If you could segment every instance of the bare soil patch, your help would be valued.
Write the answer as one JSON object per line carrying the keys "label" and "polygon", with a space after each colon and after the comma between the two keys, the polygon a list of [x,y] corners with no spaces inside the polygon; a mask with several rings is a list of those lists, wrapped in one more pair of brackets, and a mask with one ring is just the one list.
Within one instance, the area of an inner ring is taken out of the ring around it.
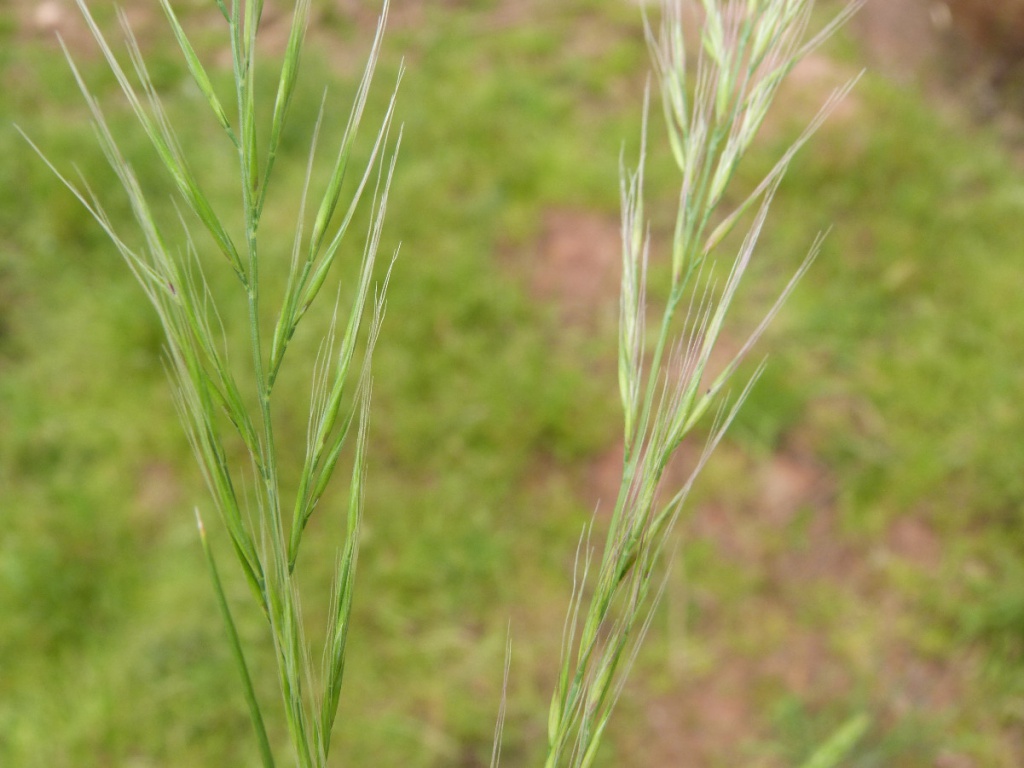
{"label": "bare soil patch", "polygon": [[900,82],[921,88],[940,105],[953,107],[978,119],[1004,119],[1012,114],[1024,112],[1024,99],[1021,88],[1024,83],[1024,0],[869,0],[855,19],[853,28],[862,45],[869,66]]}
{"label": "bare soil patch", "polygon": [[[746,574],[753,587],[740,598],[722,596],[714,584],[698,585],[701,609],[683,644],[715,650],[709,672],[685,671],[673,691],[651,701],[645,710],[649,732],[636,748],[645,750],[649,759],[636,764],[707,767],[750,763],[743,746],[772,736],[769,702],[789,695],[813,708],[841,700],[853,690],[869,693],[878,727],[885,729],[907,717],[953,711],[965,692],[971,669],[963,660],[929,658],[917,650],[907,629],[915,610],[886,579],[879,554],[933,568],[938,545],[925,522],[910,517],[895,523],[889,540],[879,544],[850,540],[843,532],[834,503],[836,488],[823,467],[811,456],[783,452],[750,464],[748,476],[755,490],[748,502],[711,501],[695,508],[686,540],[710,542],[725,566]],[[823,601],[835,600],[833,609],[812,608]],[[775,766],[768,756],[756,765]],[[848,634],[856,626],[856,641]]]}
{"label": "bare soil patch", "polygon": [[869,0],[853,20],[853,27],[871,63],[891,77],[902,82],[913,82],[921,75],[923,70],[941,51],[941,40],[934,20],[935,4],[932,0]]}
{"label": "bare soil patch", "polygon": [[617,219],[581,210],[554,209],[545,213],[540,237],[532,253],[528,255],[529,285],[531,292],[537,299],[554,305],[564,323],[575,328],[595,328],[617,318],[617,305],[621,268],[619,223]]}
{"label": "bare soil patch", "polygon": [[[14,0],[10,10],[22,38],[35,41],[58,50],[60,39],[73,54],[91,53],[96,47],[82,15],[71,0],[43,0],[43,2],[32,2],[28,0]],[[125,8],[125,13],[132,21],[133,25],[143,26],[144,20],[130,6]]]}

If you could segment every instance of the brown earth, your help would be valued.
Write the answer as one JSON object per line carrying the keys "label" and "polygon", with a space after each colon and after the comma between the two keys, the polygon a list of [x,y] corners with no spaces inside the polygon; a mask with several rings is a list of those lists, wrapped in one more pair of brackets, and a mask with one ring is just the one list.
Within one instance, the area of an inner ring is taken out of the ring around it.
{"label": "brown earth", "polygon": [[558,310],[562,322],[570,326],[592,329],[617,318],[617,301],[621,270],[619,223],[617,219],[582,210],[552,209],[545,214],[539,240],[526,256],[530,290],[537,299],[553,304]]}
{"label": "brown earth", "polygon": [[978,50],[995,60],[1000,68],[1007,69],[1018,65],[1024,58],[1024,0],[947,0],[946,5],[949,12],[949,27],[961,35]]}

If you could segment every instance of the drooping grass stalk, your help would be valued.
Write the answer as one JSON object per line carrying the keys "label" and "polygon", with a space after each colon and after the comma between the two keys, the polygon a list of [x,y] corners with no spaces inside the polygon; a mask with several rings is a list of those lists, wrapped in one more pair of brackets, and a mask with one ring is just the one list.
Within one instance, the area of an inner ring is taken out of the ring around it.
{"label": "drooping grass stalk", "polygon": [[[850,3],[819,34],[806,36],[814,0],[702,0],[704,19],[694,72],[684,37],[682,2],[665,0],[660,35],[647,28],[672,155],[680,173],[679,200],[670,250],[671,284],[661,319],[653,333],[647,328],[646,290],[650,243],[643,196],[648,107],[645,98],[643,138],[637,170],[621,172],[623,273],[621,286],[618,378],[624,414],[624,455],[622,481],[599,564],[593,565],[588,540],[583,544],[563,636],[560,673],[549,711],[547,768],[591,766],[615,704],[661,594],[657,576],[663,553],[691,486],[757,378],[758,370],[729,406],[723,396],[739,365],[813,260],[821,244],[819,238],[778,299],[725,369],[708,381],[708,364],[743,276],[752,259],[774,195],[791,160],[853,85],[852,81],[832,94],[816,117],[754,190],[733,210],[720,210],[738,165],[751,146],[782,81],[800,59],[815,48],[854,13],[859,2]],[[663,473],[684,439],[710,410],[716,412],[708,440],[682,488],[663,488]],[[722,284],[715,280],[715,267],[725,236],[746,218],[749,226]],[[832,741],[833,755],[850,739]],[[854,728],[839,735],[852,737]]]}
{"label": "drooping grass stalk", "polygon": [[[343,678],[365,485],[372,355],[383,317],[387,278],[371,294],[388,195],[400,139],[390,142],[395,93],[377,131],[369,157],[349,198],[342,193],[380,50],[389,5],[385,0],[367,62],[308,234],[306,211],[324,106],[313,132],[287,281],[272,333],[266,334],[260,319],[266,292],[260,225],[296,83],[310,9],[310,0],[296,0],[265,146],[260,144],[256,105],[257,39],[263,8],[263,0],[216,0],[230,43],[235,115],[231,118],[169,0],[159,0],[189,72],[238,161],[238,207],[229,213],[218,209],[202,187],[146,67],[142,53],[123,12],[119,12],[129,63],[123,66],[83,0],[75,0],[105,59],[176,191],[183,233],[173,237],[159,222],[150,201],[66,47],[66,56],[92,117],[102,149],[125,191],[144,244],[136,248],[118,233],[86,181],[75,183],[50,165],[95,218],[132,271],[156,311],[166,335],[168,367],[182,421],[241,570],[265,618],[275,652],[284,716],[296,764],[304,768],[326,765]],[[361,202],[373,180],[370,215],[353,299],[348,307],[340,345],[335,342],[338,308],[314,370],[307,440],[295,500],[284,499],[280,477],[280,447],[274,432],[274,386],[295,330],[329,278]],[[327,489],[349,438],[355,439],[345,536],[339,544],[321,665],[315,669],[303,619],[296,572],[304,530]],[[201,540],[265,768],[276,763],[243,648],[206,531],[197,510]],[[223,256],[245,298],[245,317],[224,316],[218,307],[226,305],[207,281],[208,251]],[[242,356],[228,346],[224,324],[247,327],[251,375],[240,381],[228,360]],[[248,454],[248,467],[234,464],[228,446],[237,439]],[[192,238],[193,224],[207,234],[200,242]]]}

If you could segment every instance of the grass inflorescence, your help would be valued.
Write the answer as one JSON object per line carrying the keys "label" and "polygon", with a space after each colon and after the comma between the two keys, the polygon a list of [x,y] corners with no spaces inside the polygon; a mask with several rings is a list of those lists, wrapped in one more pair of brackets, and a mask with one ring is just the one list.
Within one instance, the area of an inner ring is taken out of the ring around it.
{"label": "grass inflorescence", "polygon": [[[661,318],[653,333],[648,330],[647,277],[651,246],[644,204],[645,127],[637,171],[622,171],[622,281],[620,299],[618,378],[624,417],[624,452],[622,482],[596,573],[592,576],[589,539],[582,546],[577,578],[566,622],[558,686],[551,703],[548,727],[549,751],[546,765],[590,766],[660,596],[658,573],[671,532],[693,483],[745,399],[758,374],[748,381],[728,408],[721,399],[739,365],[816,256],[819,241],[745,343],[721,371],[710,372],[710,360],[741,281],[751,261],[775,193],[793,157],[855,82],[837,90],[751,193],[728,211],[720,211],[732,178],[755,139],[781,83],[800,59],[813,50],[857,9],[849,4],[821,33],[804,40],[814,3],[770,0],[766,2],[706,2],[695,73],[688,57],[681,3],[666,3],[660,35],[648,30],[672,156],[680,176],[679,201],[669,253],[671,281]],[[717,409],[711,435],[681,488],[662,488],[666,468],[701,418]],[[717,286],[714,275],[720,244],[750,210],[751,221],[723,285]]]}
{"label": "grass inflorescence", "polygon": [[[699,524],[712,509],[727,528],[724,542],[689,532],[663,608],[685,624],[686,640],[664,630],[660,611],[616,715],[608,723],[596,764],[648,766],[677,737],[697,765],[776,759],[798,765],[852,712],[870,711],[874,724],[847,764],[929,766],[937,760],[1014,767],[1020,700],[1019,477],[1019,314],[1015,308],[1020,173],[992,130],[963,123],[875,71],[864,77],[853,104],[790,164],[731,318],[756,327],[752,306],[796,269],[819,230],[835,224],[818,260],[760,345],[773,356],[690,499]],[[546,758],[544,725],[569,545],[593,507],[578,484],[624,431],[612,398],[615,337],[600,330],[580,346],[550,343],[566,334],[507,274],[522,252],[543,248],[551,208],[613,221],[615,159],[622,136],[632,136],[646,69],[640,18],[632,5],[570,2],[509,18],[487,4],[431,9],[422,27],[394,19],[377,67],[385,80],[397,74],[398,48],[412,57],[400,103],[407,130],[383,250],[400,237],[406,257],[389,288],[389,319],[375,349],[374,415],[360,573],[332,763],[427,766],[489,760],[510,608],[513,641],[502,765],[539,764]],[[199,501],[161,369],[163,329],[89,215],[70,195],[53,194],[53,177],[1,125],[0,261],[0,599],[8,614],[0,638],[0,761],[18,765],[146,764],[251,765],[260,759],[221,629],[188,508]],[[134,245],[130,205],[81,121],[87,112],[50,38],[27,31],[15,3],[0,9],[0,67],[10,84],[0,115],[23,126],[60,168],[80,168],[120,236]],[[312,6],[318,22],[291,100],[261,225],[265,352],[269,353],[290,261],[291,234],[322,94],[357,93],[362,68],[337,51],[375,30]],[[237,152],[196,85],[173,34],[154,34],[141,3],[127,2],[153,80],[202,188],[239,244]],[[166,233],[175,233],[174,184],[93,47],[72,30],[65,38]],[[272,641],[222,528],[203,512],[273,749],[284,755],[288,728],[269,706],[278,694]],[[331,300],[313,304],[292,340],[274,388],[280,463],[290,503],[305,452],[308,381],[302,366],[319,348],[309,331],[329,325]],[[659,206],[679,194],[675,164],[652,130],[645,176],[652,235],[647,306],[659,311],[672,288],[667,249],[676,217]],[[201,222],[186,212],[234,354],[228,362],[252,407],[246,295]],[[790,523],[763,519],[758,498],[765,468],[812,450],[830,500],[803,505]],[[347,509],[347,482],[330,484],[306,530],[297,564],[308,608],[328,601],[336,510]],[[236,113],[231,54],[201,3],[174,4],[227,115]],[[790,691],[772,656],[804,633],[819,635],[847,683]],[[725,210],[757,185],[799,133],[774,123],[741,164]],[[695,697],[722,681],[716,697],[747,713],[743,726],[718,741]],[[263,65],[256,80],[261,157],[280,81],[278,67]],[[798,570],[823,545],[844,554],[824,578]],[[335,145],[318,154],[310,189],[327,187]],[[327,109],[320,135],[340,137],[347,115]],[[388,100],[373,89],[366,113],[384,114]],[[798,716],[778,720],[779,702],[799,701]],[[863,55],[848,38],[840,68]],[[232,461],[247,453],[227,427]],[[357,273],[344,247],[334,267]],[[313,608],[305,618],[317,630],[328,618]],[[373,142],[354,143],[360,168]],[[666,647],[681,668],[663,669]],[[94,3],[99,26],[114,17]],[[346,476],[352,445],[338,459]]]}
{"label": "grass inflorescence", "polygon": [[[267,623],[274,650],[285,721],[295,759],[303,767],[327,763],[344,671],[364,495],[373,348],[382,322],[388,277],[374,290],[375,266],[399,140],[390,142],[394,94],[353,192],[342,193],[380,50],[388,7],[386,0],[327,184],[314,201],[315,216],[309,226],[306,211],[325,104],[314,126],[286,283],[269,343],[261,312],[267,289],[262,273],[261,222],[297,77],[310,10],[309,1],[296,2],[279,77],[266,145],[260,143],[256,93],[257,35],[264,9],[262,2],[218,4],[230,45],[236,114],[232,121],[169,1],[160,2],[193,81],[237,156],[239,203],[233,224],[209,199],[167,114],[125,13],[118,14],[131,67],[124,69],[84,0],[77,4],[113,75],[177,193],[181,223],[177,246],[154,212],[150,200],[67,47],[63,48],[87,105],[105,156],[126,193],[143,243],[134,246],[116,228],[86,181],[75,183],[53,168],[111,239],[155,309],[166,338],[167,365],[181,419],[240,568]],[[295,330],[324,287],[364,195],[372,185],[370,218],[356,284],[338,342],[335,335],[341,296],[314,369],[307,442],[293,504],[286,500],[273,412],[274,386]],[[345,445],[354,441],[345,536],[336,548],[336,572],[329,603],[321,664],[315,665],[302,611],[296,571],[303,534],[338,465]],[[195,510],[200,536],[264,767],[276,762],[247,658],[199,510]],[[206,277],[208,248],[224,258],[245,301],[251,369],[244,383],[235,371],[224,323],[232,321]],[[206,233],[198,243],[192,235],[192,221]],[[244,448],[246,461],[233,452],[232,439]],[[362,339],[362,362],[354,363]]]}

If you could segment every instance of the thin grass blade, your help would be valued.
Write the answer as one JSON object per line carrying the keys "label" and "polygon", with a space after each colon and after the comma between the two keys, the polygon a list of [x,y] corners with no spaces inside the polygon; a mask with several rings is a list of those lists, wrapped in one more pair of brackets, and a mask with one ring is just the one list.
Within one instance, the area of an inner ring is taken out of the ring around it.
{"label": "thin grass blade", "polygon": [[208,541],[202,519],[197,508],[195,512],[201,543],[208,566],[217,602],[229,636],[229,644],[243,684],[243,690],[258,744],[261,760],[264,768],[274,768],[275,764],[272,751],[241,643],[220,579],[214,556]]}
{"label": "thin grass blade", "polygon": [[870,718],[866,715],[862,714],[852,718],[842,726],[802,764],[800,768],[835,768],[841,765],[865,734],[870,726]]}
{"label": "thin grass blade", "polygon": [[229,120],[214,90],[208,75],[171,6],[169,0],[159,0],[184,57],[189,71],[204,97],[233,144],[237,147],[238,142]]}

